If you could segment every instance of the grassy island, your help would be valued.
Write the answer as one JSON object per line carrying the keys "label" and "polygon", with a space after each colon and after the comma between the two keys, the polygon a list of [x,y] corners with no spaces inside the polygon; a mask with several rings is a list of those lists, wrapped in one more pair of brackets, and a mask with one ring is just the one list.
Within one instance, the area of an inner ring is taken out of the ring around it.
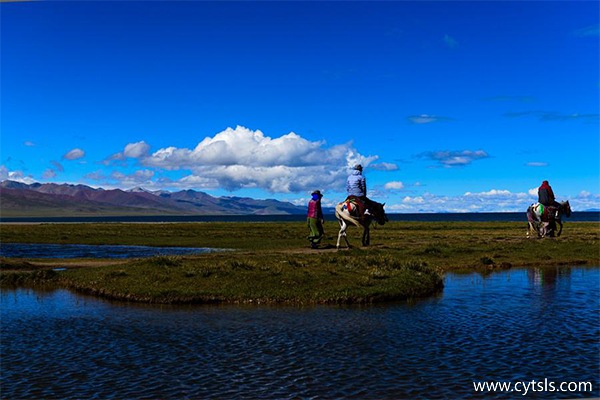
{"label": "grassy island", "polygon": [[503,222],[393,222],[372,232],[370,247],[360,247],[360,231],[354,228],[349,229],[349,241],[357,247],[336,251],[337,223],[328,221],[321,249],[311,250],[306,239],[308,231],[305,223],[244,223],[240,222],[172,223],[1,224],[0,241],[6,243],[102,244],[222,248],[230,251],[191,256],[160,256],[136,259],[0,259],[0,283],[4,286],[45,286],[62,287],[114,299],[155,303],[281,303],[304,304],[331,303],[368,303],[428,296],[442,290],[442,278],[445,271],[478,271],[482,273],[514,267],[569,265],[600,266],[600,224],[592,222],[566,222],[562,238],[526,239],[525,223]]}

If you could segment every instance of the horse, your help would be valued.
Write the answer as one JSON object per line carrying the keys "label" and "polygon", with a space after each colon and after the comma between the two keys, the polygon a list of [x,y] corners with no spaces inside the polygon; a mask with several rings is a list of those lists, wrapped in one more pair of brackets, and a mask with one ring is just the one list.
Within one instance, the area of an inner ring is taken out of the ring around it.
{"label": "horse", "polygon": [[365,203],[366,209],[363,218],[360,218],[360,212],[359,207],[347,200],[340,203],[335,207],[335,215],[338,220],[340,227],[337,242],[337,249],[340,249],[340,241],[343,236],[346,243],[347,248],[351,248],[347,238],[346,231],[350,223],[363,228],[362,242],[363,246],[368,246],[370,243],[370,224],[374,221],[380,225],[384,225],[388,220],[384,210],[385,203],[381,204],[371,200],[366,205]]}
{"label": "horse", "polygon": [[558,230],[556,233],[557,238],[561,235],[563,227],[562,220],[562,214],[570,218],[571,212],[569,201],[558,202],[558,207],[546,206],[539,203],[535,203],[529,206],[527,210],[528,225],[527,234],[528,239],[536,232],[538,238],[547,237],[545,236],[553,237],[556,229],[556,225],[558,224]]}

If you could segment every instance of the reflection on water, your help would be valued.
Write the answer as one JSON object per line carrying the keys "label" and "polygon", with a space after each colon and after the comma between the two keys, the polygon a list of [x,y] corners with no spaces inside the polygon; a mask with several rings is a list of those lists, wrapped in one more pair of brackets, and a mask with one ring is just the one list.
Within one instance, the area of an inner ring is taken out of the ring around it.
{"label": "reflection on water", "polygon": [[594,392],[564,393],[535,392],[535,398],[599,397],[600,268],[552,268],[540,270],[512,270],[484,276],[476,274],[448,274],[443,295],[422,301],[374,306],[321,306],[301,308],[285,307],[221,306],[156,307],[107,302],[62,291],[43,292],[27,290],[3,291],[1,297],[2,398],[9,398],[311,398],[475,398],[480,397],[519,398],[523,396],[498,392],[479,395],[473,391],[472,381],[589,381],[594,383]]}
{"label": "reflection on water", "polygon": [[227,251],[226,249],[202,248],[170,247],[134,246],[122,245],[93,245],[71,244],[42,244],[20,243],[3,243],[0,247],[0,256],[4,257],[29,258],[62,258],[66,259],[73,258],[133,258],[148,257],[162,255],[184,255],[199,254],[217,251]]}

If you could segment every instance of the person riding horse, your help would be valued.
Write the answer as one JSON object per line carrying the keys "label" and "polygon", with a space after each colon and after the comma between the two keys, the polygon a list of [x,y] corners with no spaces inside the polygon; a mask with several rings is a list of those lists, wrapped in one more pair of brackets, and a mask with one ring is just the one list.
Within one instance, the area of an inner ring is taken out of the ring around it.
{"label": "person riding horse", "polygon": [[354,165],[354,167],[350,175],[348,176],[346,184],[347,194],[347,200],[353,202],[359,208],[359,214],[362,219],[369,206],[371,201],[366,197],[367,189],[366,178],[362,174],[363,168],[361,164]]}
{"label": "person riding horse", "polygon": [[550,223],[549,227],[551,232],[556,229],[555,217],[560,205],[556,200],[552,188],[547,180],[544,180],[541,185],[538,189],[538,202],[544,206],[542,214],[542,218]]}
{"label": "person riding horse", "polygon": [[528,238],[533,232],[538,232],[538,237],[553,236],[560,236],[562,232],[562,223],[561,218],[563,214],[569,218],[571,212],[570,205],[568,201],[560,203],[556,201],[553,191],[547,180],[544,180],[538,190],[538,203],[533,204],[529,207],[527,212],[528,222]]}
{"label": "person riding horse", "polygon": [[542,185],[538,189],[538,202],[542,204],[547,207],[559,207],[560,204],[556,201],[555,196],[552,189],[547,180],[543,180]]}

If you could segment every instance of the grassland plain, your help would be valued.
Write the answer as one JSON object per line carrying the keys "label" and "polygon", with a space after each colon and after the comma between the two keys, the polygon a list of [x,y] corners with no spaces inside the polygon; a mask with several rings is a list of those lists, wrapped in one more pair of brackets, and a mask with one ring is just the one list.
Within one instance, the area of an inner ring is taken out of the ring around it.
{"label": "grassland plain", "polygon": [[[109,298],[156,303],[180,303],[235,302],[312,304],[317,303],[365,303],[428,296],[442,289],[442,278],[445,271],[476,271],[487,273],[499,268],[566,265],[600,266],[600,225],[595,222],[575,222],[566,224],[562,238],[526,239],[524,223],[506,222],[393,222],[372,231],[371,247],[360,247],[360,231],[352,227],[349,231],[349,241],[356,246],[349,250],[336,251],[337,224],[330,221],[325,225],[326,233],[321,249],[310,250],[306,238],[308,230],[304,223],[276,222],[138,223],[32,224],[0,224],[0,243],[35,243],[131,245],[226,248],[234,251],[191,256],[161,256],[131,260],[47,259],[0,259],[0,283],[4,286],[49,286],[64,287]],[[56,267],[66,267],[66,271],[56,272]]]}

